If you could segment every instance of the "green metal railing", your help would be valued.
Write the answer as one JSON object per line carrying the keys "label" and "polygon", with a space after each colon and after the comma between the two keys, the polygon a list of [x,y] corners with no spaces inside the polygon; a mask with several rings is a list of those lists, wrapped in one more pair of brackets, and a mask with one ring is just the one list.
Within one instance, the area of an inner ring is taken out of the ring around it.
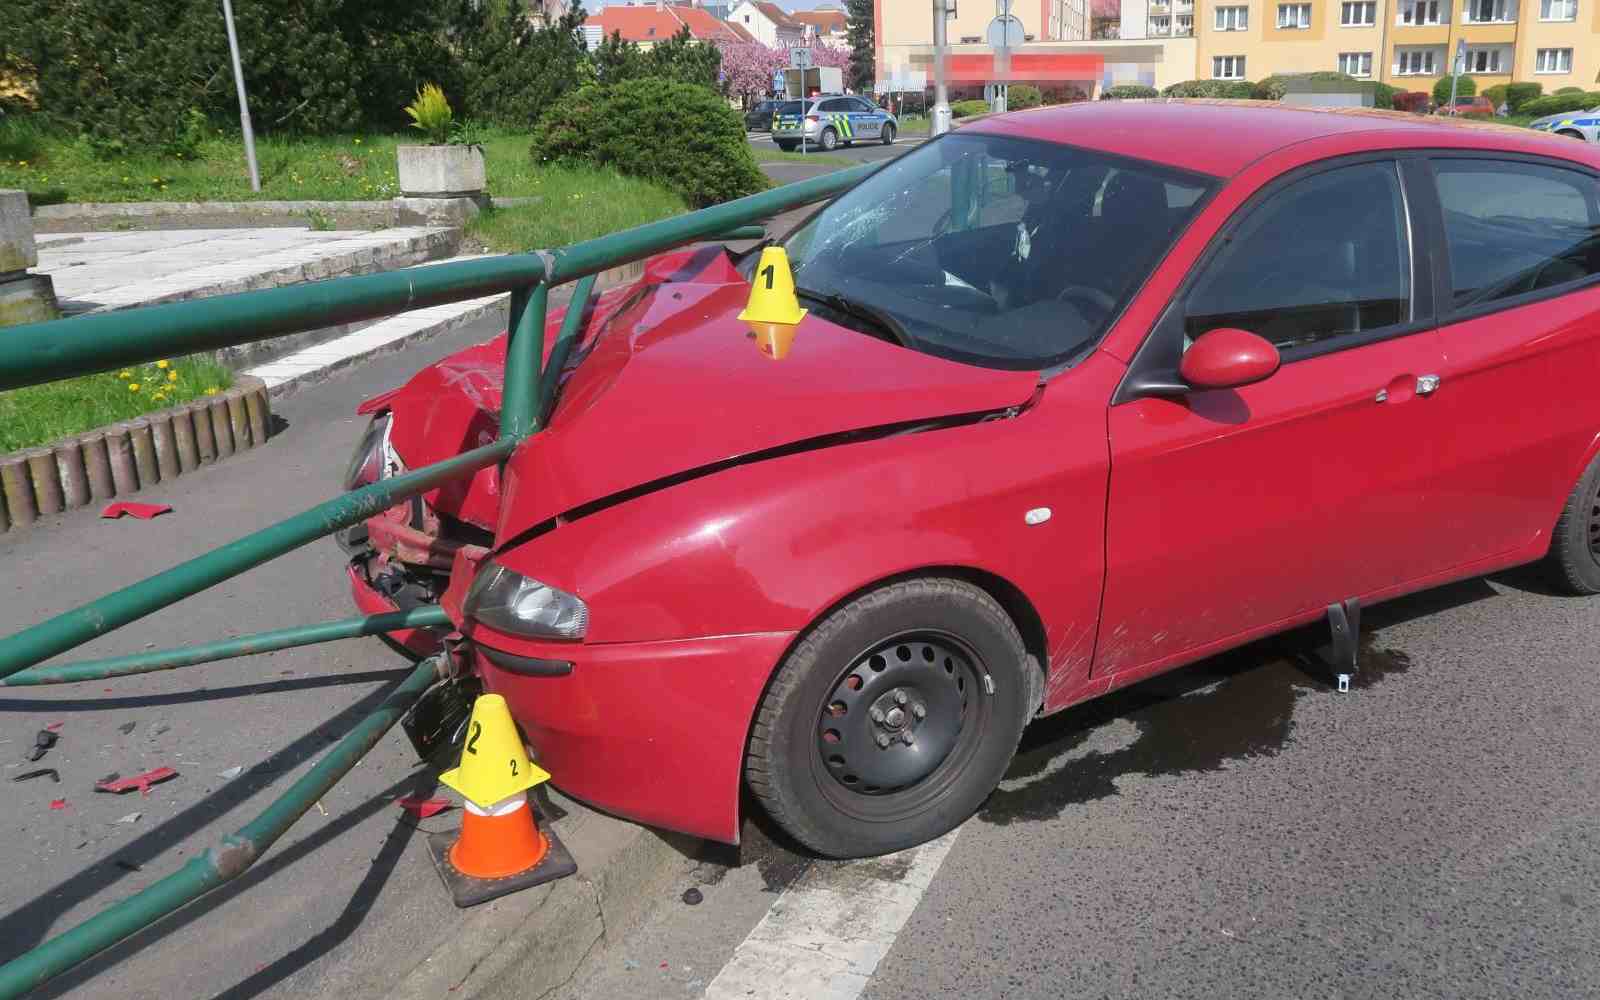
{"label": "green metal railing", "polygon": [[[499,439],[483,447],[344,494],[137,583],[16,633],[0,645],[0,687],[63,683],[171,669],[256,653],[408,628],[447,626],[448,617],[436,607],[291,628],[180,649],[54,666],[38,664],[421,493],[503,461],[549,418],[556,380],[577,338],[598,273],[693,241],[760,238],[762,219],[843,192],[881,165],[872,163],[563,248],[299,285],[10,328],[0,340],[0,391],[181,355],[214,350],[305,330],[505,292],[512,293]],[[0,967],[0,1000],[10,1000],[105,949],[242,873],[372,747],[447,667],[436,657],[423,662],[331,752],[252,822],[164,879]],[[578,282],[547,363],[541,368],[550,288]]]}

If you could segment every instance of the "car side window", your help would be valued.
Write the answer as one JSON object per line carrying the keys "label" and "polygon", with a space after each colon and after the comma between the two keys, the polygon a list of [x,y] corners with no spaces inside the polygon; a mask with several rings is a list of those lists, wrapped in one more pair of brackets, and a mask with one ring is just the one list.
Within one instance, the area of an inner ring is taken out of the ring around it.
{"label": "car side window", "polygon": [[1459,308],[1579,281],[1600,273],[1600,183],[1580,171],[1523,162],[1442,158],[1433,161],[1449,252],[1453,304]]}
{"label": "car side window", "polygon": [[1412,274],[1409,229],[1397,164],[1389,160],[1333,168],[1296,180],[1248,210],[1241,223],[1225,236],[1222,251],[1210,262],[1186,298],[1184,318],[1187,343],[1214,328],[1239,328],[1258,334],[1282,350],[1399,325],[1412,319]]}
{"label": "car side window", "polygon": [[835,113],[851,111],[850,102],[846,99],[831,99],[822,103],[819,109],[823,112],[830,112]]}
{"label": "car side window", "polygon": [[857,112],[868,113],[873,113],[878,110],[876,106],[861,98],[853,98],[851,101],[851,106],[850,110]]}

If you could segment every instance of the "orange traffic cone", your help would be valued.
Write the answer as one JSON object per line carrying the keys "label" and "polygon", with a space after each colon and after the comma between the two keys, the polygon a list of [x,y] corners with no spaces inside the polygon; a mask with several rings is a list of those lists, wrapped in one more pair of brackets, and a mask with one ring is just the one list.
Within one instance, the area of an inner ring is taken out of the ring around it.
{"label": "orange traffic cone", "polygon": [[525,791],[551,777],[529,760],[502,696],[482,695],[475,702],[460,766],[440,776],[442,782],[462,793],[465,807],[461,830],[429,835],[428,844],[431,856],[457,906],[465,907],[575,873],[576,863],[554,833],[540,830]]}

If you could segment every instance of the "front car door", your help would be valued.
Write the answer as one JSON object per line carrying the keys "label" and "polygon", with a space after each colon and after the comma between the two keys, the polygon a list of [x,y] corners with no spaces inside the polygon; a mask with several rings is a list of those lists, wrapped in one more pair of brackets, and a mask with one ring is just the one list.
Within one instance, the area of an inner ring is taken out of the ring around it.
{"label": "front car door", "polygon": [[1558,509],[1573,484],[1600,427],[1600,180],[1594,172],[1567,162],[1461,152],[1430,158],[1446,262],[1440,269],[1442,365],[1436,403],[1446,415],[1452,432],[1438,442],[1440,514],[1455,536],[1459,566],[1513,562],[1536,555],[1548,541]]}
{"label": "front car door", "polygon": [[869,102],[861,98],[849,98],[851,108],[849,116],[852,130],[857,138],[879,138],[885,117],[880,110]]}
{"label": "front car door", "polygon": [[[1094,673],[1141,675],[1315,616],[1329,604],[1429,571],[1432,557],[1420,535],[1435,533],[1427,454],[1441,428],[1431,399],[1418,391],[1419,380],[1436,373],[1440,361],[1428,254],[1413,245],[1408,198],[1419,182],[1418,166],[1385,156],[1312,165],[1268,185],[1225,223],[1140,350],[1108,414],[1111,461],[1107,527],[1107,579]],[[1181,391],[1174,376],[1183,351],[1200,335],[1223,327],[1257,332],[1280,349],[1282,368],[1265,381],[1233,390]]]}

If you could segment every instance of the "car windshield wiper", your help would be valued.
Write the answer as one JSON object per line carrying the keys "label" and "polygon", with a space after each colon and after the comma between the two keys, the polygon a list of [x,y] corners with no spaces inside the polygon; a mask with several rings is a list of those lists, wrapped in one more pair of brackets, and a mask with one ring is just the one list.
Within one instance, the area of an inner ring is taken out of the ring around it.
{"label": "car windshield wiper", "polygon": [[869,324],[878,332],[886,334],[893,342],[910,349],[916,349],[915,340],[902,323],[890,314],[880,309],[835,293],[825,293],[797,286],[796,291],[797,297],[817,302]]}

